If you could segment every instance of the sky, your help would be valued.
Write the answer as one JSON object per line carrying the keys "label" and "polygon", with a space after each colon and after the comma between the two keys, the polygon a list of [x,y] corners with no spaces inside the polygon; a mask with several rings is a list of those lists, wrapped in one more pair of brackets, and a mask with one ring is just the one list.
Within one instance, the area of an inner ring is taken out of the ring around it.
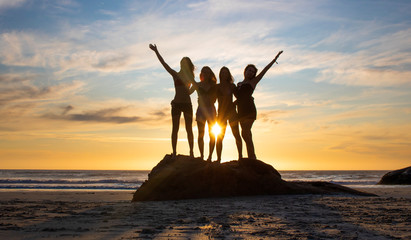
{"label": "sky", "polygon": [[[0,0],[0,169],[109,169],[150,170],[166,155],[171,153],[171,101],[174,95],[173,81],[149,48],[150,43],[156,44],[165,61],[178,72],[181,57],[189,56],[196,67],[195,74],[197,82],[202,66],[210,66],[217,76],[221,67],[226,66],[231,70],[236,83],[243,80],[243,68],[250,63],[255,64],[259,70],[263,69],[280,50],[284,51],[275,65],[266,73],[253,94],[258,111],[257,119],[252,128],[257,158],[281,170],[391,170],[411,166],[411,1],[367,0],[268,1],[230,0],[122,1],[36,0]],[[223,162],[237,159],[235,143],[231,130],[227,129],[223,152]],[[177,153],[188,155],[188,146],[183,121],[181,121]],[[194,112],[197,107],[197,94],[191,95]],[[197,127],[195,121],[192,128],[197,139]],[[199,156],[196,140],[195,155]]]}

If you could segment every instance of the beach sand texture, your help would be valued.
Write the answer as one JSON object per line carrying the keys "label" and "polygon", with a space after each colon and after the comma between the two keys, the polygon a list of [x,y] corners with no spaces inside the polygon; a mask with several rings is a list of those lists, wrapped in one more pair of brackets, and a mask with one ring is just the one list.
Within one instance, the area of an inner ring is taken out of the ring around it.
{"label": "beach sand texture", "polygon": [[376,193],[380,197],[363,197],[347,195],[295,195],[265,196],[149,202],[130,202],[133,191],[0,191],[0,239],[153,239],[322,239],[411,239],[411,192],[409,187],[399,188],[367,188],[368,192]]}

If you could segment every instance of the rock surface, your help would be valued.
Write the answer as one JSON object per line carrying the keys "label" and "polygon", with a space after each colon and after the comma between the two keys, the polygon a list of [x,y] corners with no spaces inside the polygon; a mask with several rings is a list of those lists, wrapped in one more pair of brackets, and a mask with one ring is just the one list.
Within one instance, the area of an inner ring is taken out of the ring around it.
{"label": "rock surface", "polygon": [[391,185],[411,185],[411,166],[405,168],[389,172],[384,175],[381,179],[378,184]]}
{"label": "rock surface", "polygon": [[163,160],[158,163],[149,174],[148,180],[141,185],[134,194],[132,201],[147,201],[170,200],[224,197],[259,195],[305,194],[325,194],[346,193],[358,195],[372,196],[373,195],[328,182],[288,182],[281,179],[281,175],[270,165],[258,160],[244,159],[237,161],[226,162],[221,164],[213,163],[208,163],[198,158],[192,158],[188,156],[179,155],[173,159],[170,155],[166,155]]}

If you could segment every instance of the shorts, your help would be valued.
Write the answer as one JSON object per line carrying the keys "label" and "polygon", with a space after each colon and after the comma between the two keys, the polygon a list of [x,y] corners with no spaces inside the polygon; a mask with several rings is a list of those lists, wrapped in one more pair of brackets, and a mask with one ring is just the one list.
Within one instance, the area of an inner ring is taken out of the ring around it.
{"label": "shorts", "polygon": [[218,114],[218,121],[221,122],[227,122],[227,119],[230,122],[234,122],[238,121],[238,115],[236,110],[234,109],[236,108],[231,108],[233,109],[228,109],[220,110]]}
{"label": "shorts", "polygon": [[216,121],[216,110],[214,106],[207,108],[202,107],[201,109],[200,106],[197,110],[196,115],[196,121],[201,122],[206,122],[206,121],[211,123]]}
{"label": "shorts", "polygon": [[180,116],[182,112],[186,115],[188,114],[188,115],[192,117],[193,113],[192,104],[190,103],[175,103],[173,100],[171,103],[172,109],[171,107],[171,112],[172,116]]}

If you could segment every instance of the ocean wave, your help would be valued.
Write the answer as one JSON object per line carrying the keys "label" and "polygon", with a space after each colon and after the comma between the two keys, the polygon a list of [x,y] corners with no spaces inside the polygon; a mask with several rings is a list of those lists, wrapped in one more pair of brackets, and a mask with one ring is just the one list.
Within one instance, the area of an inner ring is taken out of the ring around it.
{"label": "ocean wave", "polygon": [[[0,190],[10,189],[69,190],[134,190],[141,186],[147,179],[149,171],[121,170],[27,170],[0,170]],[[352,187],[356,186],[375,186],[385,171],[281,171],[282,178],[287,181],[324,181]]]}
{"label": "ocean wave", "polygon": [[141,185],[127,186],[96,186],[84,185],[78,186],[68,185],[56,185],[52,186],[48,185],[5,185],[1,186],[0,184],[0,189],[25,189],[52,190],[135,190],[142,185],[140,184]]}
{"label": "ocean wave", "polygon": [[379,182],[373,181],[329,181],[332,183],[342,185],[375,185]]}
{"label": "ocean wave", "polygon": [[108,179],[92,180],[77,180],[73,179],[71,180],[55,179],[51,180],[33,179],[0,179],[0,189],[39,189],[47,190],[45,189],[55,190],[77,190],[99,190],[124,190],[135,189],[139,187],[145,181],[127,180]]}
{"label": "ocean wave", "polygon": [[141,184],[142,182],[143,181],[123,180],[110,179],[94,180],[55,180],[57,179],[49,180],[43,180],[23,179],[0,179],[0,184]]}

